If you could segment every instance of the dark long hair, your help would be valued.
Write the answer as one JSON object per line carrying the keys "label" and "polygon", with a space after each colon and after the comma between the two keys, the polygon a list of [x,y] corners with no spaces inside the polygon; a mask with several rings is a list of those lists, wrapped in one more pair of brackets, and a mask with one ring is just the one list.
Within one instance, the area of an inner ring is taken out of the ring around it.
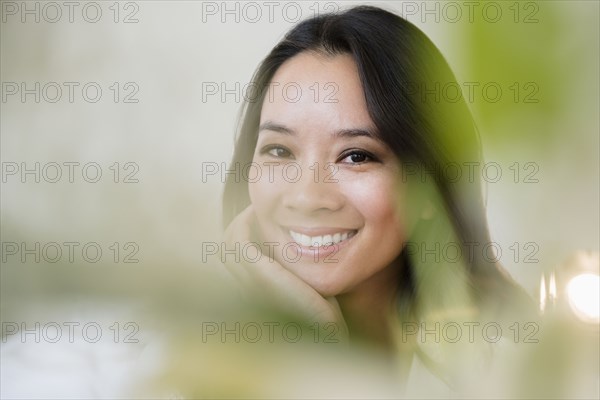
{"label": "dark long hair", "polygon": [[[503,271],[494,257],[480,250],[490,242],[481,182],[475,175],[466,174],[468,166],[481,161],[478,133],[467,105],[461,96],[443,96],[442,88],[458,87],[453,73],[442,55],[432,42],[415,26],[393,13],[372,6],[358,6],[339,13],[322,15],[302,21],[297,25],[277,44],[260,65],[253,77],[251,88],[241,112],[233,159],[233,164],[246,165],[251,162],[256,145],[261,111],[267,88],[276,71],[283,63],[301,52],[312,51],[327,55],[350,54],[356,62],[369,113],[376,126],[379,136],[397,156],[409,174],[402,175],[409,185],[409,202],[415,211],[428,201],[436,211],[433,217],[420,221],[413,237],[400,254],[402,267],[398,304],[408,318],[451,309],[463,312],[474,304],[498,307],[527,297]],[[226,225],[250,203],[247,183],[230,178],[225,183],[223,219]],[[462,254],[459,262],[434,262],[424,252],[454,243]],[[456,179],[456,168],[462,169],[462,176]]]}

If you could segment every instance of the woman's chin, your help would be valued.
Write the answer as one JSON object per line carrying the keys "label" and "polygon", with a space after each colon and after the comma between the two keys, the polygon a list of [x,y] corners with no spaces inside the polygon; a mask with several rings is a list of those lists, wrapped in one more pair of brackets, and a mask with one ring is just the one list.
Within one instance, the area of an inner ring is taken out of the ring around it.
{"label": "woman's chin", "polygon": [[316,271],[306,272],[310,269],[314,269],[314,266],[303,268],[298,264],[288,265],[284,267],[291,272],[311,287],[323,297],[332,297],[338,295],[341,291],[339,280],[334,277],[333,274],[320,273]]}

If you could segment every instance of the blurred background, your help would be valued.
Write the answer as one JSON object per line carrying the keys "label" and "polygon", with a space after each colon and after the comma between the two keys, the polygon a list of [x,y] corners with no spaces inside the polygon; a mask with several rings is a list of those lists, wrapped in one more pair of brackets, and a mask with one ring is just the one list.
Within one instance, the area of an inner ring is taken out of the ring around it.
{"label": "blurred background", "polygon": [[[213,354],[195,340],[198,326],[190,320],[210,320],[228,313],[230,299],[227,273],[203,253],[203,243],[220,241],[222,173],[232,154],[235,128],[245,89],[258,63],[295,23],[309,16],[365,3],[393,10],[421,28],[447,57],[479,127],[486,164],[474,170],[487,182],[488,215],[492,237],[502,252],[497,257],[542,309],[577,303],[592,344],[598,338],[599,148],[599,2],[587,1],[409,2],[300,1],[294,2],[111,1],[81,2],[2,1],[0,68],[2,91],[0,117],[2,184],[0,196],[2,257],[1,276],[2,361],[1,373],[3,397],[116,397],[129,382],[127,373],[69,359],[70,352],[119,361],[126,372],[127,355],[133,345],[137,366],[140,346],[148,371],[137,368],[143,382],[167,357],[162,346],[147,351],[148,344],[165,343],[176,348],[172,354],[199,354],[245,371],[253,370],[220,350]],[[92,350],[78,342],[49,346],[43,331],[38,348],[34,331],[23,340],[22,329],[55,322],[64,327],[64,321],[97,322],[105,335]],[[253,375],[218,372],[213,396],[262,393]],[[565,378],[566,384],[552,392],[558,397],[598,396],[598,375],[583,360],[589,375]],[[350,394],[395,394],[395,387],[375,372],[366,388],[347,387]],[[294,393],[311,395],[306,386],[285,379],[273,396]],[[567,285],[574,276],[585,273],[591,275],[572,291],[587,294],[577,301],[568,297]],[[175,362],[175,382],[198,382],[185,363]],[[138,326],[135,345],[113,335],[132,333]],[[184,338],[174,343],[165,338],[175,330]],[[76,375],[57,375],[56,364]],[[234,383],[234,392],[219,392],[221,386]],[[109,383],[101,384],[97,374],[103,373]],[[114,342],[123,345],[111,356]],[[220,371],[213,363],[206,371]],[[597,359],[597,345],[590,354]]]}

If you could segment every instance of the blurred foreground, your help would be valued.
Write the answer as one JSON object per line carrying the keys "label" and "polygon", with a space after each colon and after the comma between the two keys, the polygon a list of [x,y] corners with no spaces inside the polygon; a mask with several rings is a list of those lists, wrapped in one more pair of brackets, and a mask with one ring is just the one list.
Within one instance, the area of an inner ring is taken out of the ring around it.
{"label": "blurred foreground", "polygon": [[[141,266],[90,268],[29,266],[3,270],[3,279],[12,283],[3,287],[1,371],[2,398],[409,398],[598,398],[598,322],[582,322],[560,301],[548,307],[543,318],[533,321],[521,321],[516,309],[514,325],[495,321],[445,322],[441,325],[414,326],[405,325],[397,332],[397,354],[384,354],[365,346],[349,344],[339,336],[336,327],[305,324],[259,302],[244,302],[231,282],[217,268],[189,269]],[[425,360],[444,361],[452,372],[452,378],[445,383],[446,375]],[[416,344],[420,352],[413,357],[406,349],[409,343]],[[478,352],[483,348],[488,349],[482,357]]]}

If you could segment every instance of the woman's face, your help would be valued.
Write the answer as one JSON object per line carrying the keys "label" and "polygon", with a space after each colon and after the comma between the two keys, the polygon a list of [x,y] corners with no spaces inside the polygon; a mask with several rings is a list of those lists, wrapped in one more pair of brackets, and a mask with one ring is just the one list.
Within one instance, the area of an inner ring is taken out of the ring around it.
{"label": "woman's face", "polygon": [[259,167],[250,173],[249,194],[256,215],[261,244],[269,241],[270,256],[326,297],[354,291],[367,283],[390,281],[398,267],[390,264],[399,255],[407,233],[403,215],[398,206],[403,204],[404,192],[400,179],[400,165],[394,153],[375,136],[375,126],[369,115],[355,62],[350,55],[326,56],[310,52],[303,52],[284,63],[275,74],[262,108],[258,138],[253,160]]}

